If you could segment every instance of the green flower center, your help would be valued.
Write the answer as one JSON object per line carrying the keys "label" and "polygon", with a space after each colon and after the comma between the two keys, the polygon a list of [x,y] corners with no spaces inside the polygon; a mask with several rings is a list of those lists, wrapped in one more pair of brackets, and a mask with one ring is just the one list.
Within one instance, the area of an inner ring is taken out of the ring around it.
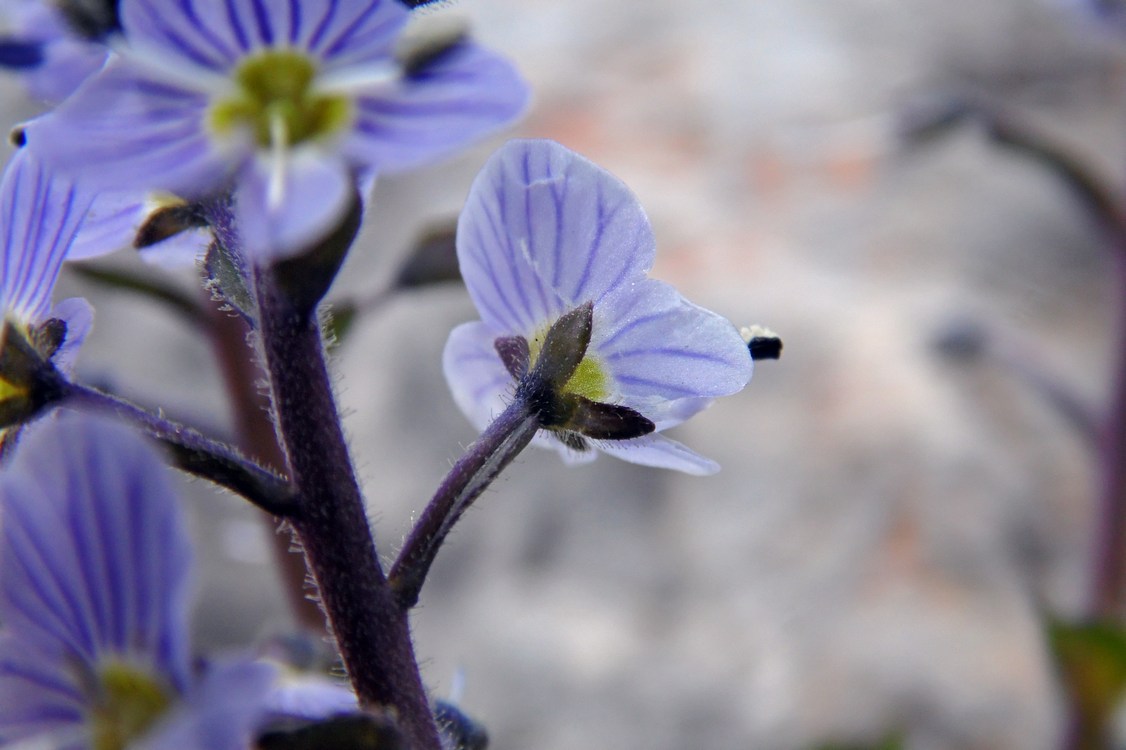
{"label": "green flower center", "polygon": [[317,94],[313,85],[317,72],[315,62],[305,55],[288,50],[267,50],[247,58],[234,72],[239,91],[233,96],[214,102],[210,112],[210,125],[216,133],[225,134],[238,127],[249,128],[259,146],[266,148],[279,145],[290,146],[309,140],[330,136],[346,126],[351,116],[351,102],[346,96]]}
{"label": "green flower center", "polygon": [[124,750],[129,744],[144,734],[169,708],[172,702],[171,691],[161,682],[145,671],[120,661],[107,661],[99,670],[94,705],[88,716],[93,741],[92,750]]}
{"label": "green flower center", "polygon": [[[593,401],[602,401],[610,395],[609,383],[610,379],[602,363],[596,358],[591,356],[588,349],[588,354],[581,360],[573,375],[562,388],[562,393],[572,394],[582,396]],[[546,327],[533,337],[529,342],[530,367],[534,367],[540,353],[547,331]]]}

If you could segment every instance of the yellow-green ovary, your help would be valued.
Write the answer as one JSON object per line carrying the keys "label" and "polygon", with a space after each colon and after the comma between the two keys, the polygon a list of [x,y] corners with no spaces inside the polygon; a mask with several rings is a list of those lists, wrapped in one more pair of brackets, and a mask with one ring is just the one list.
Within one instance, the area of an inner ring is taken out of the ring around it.
{"label": "yellow-green ovary", "polygon": [[144,735],[160,717],[166,713],[172,702],[170,692],[162,683],[147,672],[134,666],[118,661],[110,661],[103,664],[97,673],[97,686],[88,720],[91,731],[93,750],[123,750],[133,741]]}
{"label": "yellow-green ovary", "polygon": [[[593,401],[602,401],[609,396],[609,385],[610,379],[602,363],[588,354],[580,363],[571,377],[562,388],[562,392],[582,396]],[[529,341],[530,362],[533,367],[538,358],[546,333],[545,329]]]}
{"label": "yellow-green ovary", "polygon": [[216,133],[224,134],[239,126],[250,127],[259,146],[270,147],[277,136],[276,126],[283,126],[286,144],[290,146],[309,140],[332,135],[345,127],[351,118],[351,103],[346,96],[316,94],[313,85],[317,70],[315,63],[308,56],[292,51],[272,50],[259,53],[246,59],[234,72],[238,90],[234,95],[214,103],[210,112],[210,125]]}

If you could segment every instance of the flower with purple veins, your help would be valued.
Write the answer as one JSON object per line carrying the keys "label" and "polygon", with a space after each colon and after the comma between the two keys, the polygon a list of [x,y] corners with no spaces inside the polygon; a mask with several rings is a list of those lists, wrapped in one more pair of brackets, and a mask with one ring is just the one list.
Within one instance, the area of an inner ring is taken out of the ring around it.
{"label": "flower with purple veins", "polygon": [[68,180],[52,174],[28,151],[21,149],[12,157],[0,182],[0,312],[3,316],[3,330],[0,334],[0,409],[27,384],[12,382],[13,347],[30,346],[34,357],[67,370],[92,323],[92,311],[84,299],[67,299],[51,307],[51,297],[63,262],[92,200],[92,195]]}
{"label": "flower with purple veins", "polygon": [[127,429],[102,419],[65,412],[30,427],[0,477],[0,745],[27,742],[29,747],[102,750],[159,749],[237,750],[246,747],[275,673],[273,667],[240,659],[214,665],[201,674],[193,673],[188,639],[191,550],[169,475],[154,450]]}
{"label": "flower with purple veins", "polygon": [[489,160],[472,187],[458,224],[457,249],[462,275],[482,320],[461,325],[452,332],[444,353],[444,370],[456,402],[478,428],[482,430],[513,396],[527,397],[527,373],[543,379],[543,352],[570,338],[581,361],[567,363],[551,397],[553,413],[533,442],[560,450],[571,462],[593,460],[592,447],[630,462],[700,474],[714,473],[718,465],[659,433],[686,420],[717,397],[741,391],[751,376],[752,362],[743,339],[730,322],[685,300],[672,286],[646,277],[654,259],[655,241],[641,206],[622,182],[584,158],[551,141],[511,141]]}
{"label": "flower with purple veins", "polygon": [[236,217],[247,256],[261,264],[295,253],[320,238],[343,218],[350,206],[357,173],[370,169],[380,173],[414,167],[447,155],[515,118],[526,106],[527,88],[509,63],[464,38],[403,61],[395,53],[410,12],[396,0],[120,0],[124,44],[101,71],[54,112],[28,125],[29,142],[50,162],[103,189],[166,191],[194,202],[233,189]]}

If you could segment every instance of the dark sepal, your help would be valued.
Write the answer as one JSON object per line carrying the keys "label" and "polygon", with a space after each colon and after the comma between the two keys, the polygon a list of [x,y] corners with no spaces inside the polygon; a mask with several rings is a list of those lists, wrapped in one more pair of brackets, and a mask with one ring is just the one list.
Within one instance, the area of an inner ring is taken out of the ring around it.
{"label": "dark sepal", "polygon": [[461,277],[456,252],[456,218],[429,226],[415,242],[410,252],[398,271],[394,284],[395,289],[407,289],[439,283],[460,281]]}
{"label": "dark sepal", "polygon": [[345,714],[314,722],[297,720],[279,722],[268,728],[259,735],[255,745],[258,750],[321,750],[325,748],[336,750],[404,750],[401,734],[389,718],[367,714]]}
{"label": "dark sepal", "polygon": [[560,317],[548,330],[534,368],[530,376],[538,379],[555,391],[560,391],[572,377],[585,356],[590,342],[593,323],[593,306],[591,302],[587,302]]}
{"label": "dark sepal", "polygon": [[489,743],[489,737],[485,727],[468,716],[455,705],[446,701],[439,700],[434,703],[434,717],[444,741],[443,747],[449,746],[455,750],[487,750]]}
{"label": "dark sepal", "polygon": [[38,351],[33,342],[28,340],[19,329],[9,321],[5,321],[0,332],[0,429],[28,421],[46,406],[65,397],[65,382],[47,356]]}
{"label": "dark sepal", "polygon": [[415,78],[424,76],[431,67],[446,59],[464,45],[468,38],[468,29],[461,23],[451,23],[440,26],[436,25],[426,26],[416,33],[403,35],[395,51],[395,56],[406,78]]}
{"label": "dark sepal", "polygon": [[213,298],[224,303],[241,316],[251,328],[256,328],[256,321],[251,311],[255,309],[254,300],[249,288],[243,267],[219,241],[213,240],[210,245],[203,264],[203,271],[206,278],[206,285]]}
{"label": "dark sepal", "polygon": [[521,380],[527,375],[530,364],[530,351],[528,341],[520,336],[498,337],[494,342],[495,349],[509,374],[516,380]]}
{"label": "dark sepal", "polygon": [[188,230],[206,227],[208,222],[198,207],[192,204],[176,204],[158,208],[149,215],[136,233],[133,244],[136,249],[146,248]]}
{"label": "dark sepal", "polygon": [[565,429],[593,439],[608,440],[626,440],[643,436],[652,433],[655,429],[655,424],[634,409],[622,405],[599,403],[579,395],[568,395],[567,398],[574,399],[575,407],[569,421],[564,425]]}
{"label": "dark sepal", "polygon": [[298,255],[276,262],[273,267],[273,274],[279,287],[296,312],[304,317],[310,315],[326,294],[334,281],[361,226],[363,205],[359,192],[353,187],[350,205],[344,217],[334,229],[315,244]]}
{"label": "dark sepal", "polygon": [[572,450],[582,453],[589,452],[591,449],[589,442],[583,437],[577,433],[564,430],[553,430],[551,434],[564,445]]}
{"label": "dark sepal", "polygon": [[97,42],[103,41],[109,36],[122,30],[119,11],[119,0],[56,0],[56,5],[74,32],[85,39]]}

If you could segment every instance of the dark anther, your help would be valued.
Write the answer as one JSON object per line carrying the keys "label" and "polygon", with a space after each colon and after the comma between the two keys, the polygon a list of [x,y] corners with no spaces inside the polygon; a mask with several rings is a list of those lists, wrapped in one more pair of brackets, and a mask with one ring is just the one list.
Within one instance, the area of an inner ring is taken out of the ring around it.
{"label": "dark anther", "polygon": [[22,126],[17,126],[10,131],[9,136],[9,141],[14,147],[21,148],[26,145],[27,141],[26,134],[26,129]]}
{"label": "dark anther", "polygon": [[32,344],[45,359],[51,359],[65,341],[67,332],[67,325],[65,321],[53,317],[32,330],[31,334]]}
{"label": "dark anther", "polygon": [[0,40],[0,67],[18,70],[38,67],[43,62],[44,56],[42,43],[33,41],[31,42],[3,36]]}
{"label": "dark anther", "polygon": [[519,335],[509,337],[499,337],[494,342],[494,346],[506,369],[515,380],[522,380],[527,373],[530,365],[530,353],[528,341]]}
{"label": "dark anther", "polygon": [[778,337],[755,336],[748,342],[748,346],[752,359],[756,361],[765,359],[776,360],[780,358],[783,347],[783,341]]}
{"label": "dark anther", "polygon": [[137,231],[133,244],[136,249],[146,248],[190,229],[202,228],[207,225],[206,219],[198,207],[191,204],[177,204],[158,208],[150,214]]}

